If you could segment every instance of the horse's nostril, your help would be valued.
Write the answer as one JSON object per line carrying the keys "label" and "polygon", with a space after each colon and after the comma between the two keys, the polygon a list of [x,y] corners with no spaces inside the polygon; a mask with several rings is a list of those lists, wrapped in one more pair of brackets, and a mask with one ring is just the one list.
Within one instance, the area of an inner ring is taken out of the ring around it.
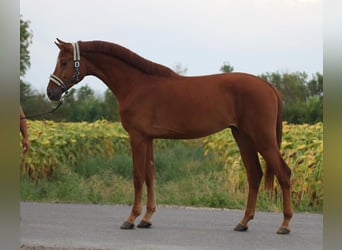
{"label": "horse's nostril", "polygon": [[52,91],[49,89],[47,89],[47,95],[50,100],[53,100],[54,98],[54,96],[53,91]]}

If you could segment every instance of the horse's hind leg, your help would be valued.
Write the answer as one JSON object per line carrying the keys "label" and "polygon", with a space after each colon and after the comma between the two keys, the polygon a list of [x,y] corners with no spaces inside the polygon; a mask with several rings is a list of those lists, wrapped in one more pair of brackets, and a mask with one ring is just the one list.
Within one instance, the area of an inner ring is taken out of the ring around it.
{"label": "horse's hind leg", "polygon": [[247,205],[243,219],[240,222],[234,229],[236,231],[246,231],[248,228],[248,221],[254,218],[258,192],[263,173],[260,165],[257,153],[250,139],[245,135],[241,132],[234,128],[233,127],[232,132],[234,137],[238,145],[243,162],[247,173],[248,183],[248,188],[249,188]]}
{"label": "horse's hind leg", "polygon": [[269,148],[265,150],[261,150],[260,153],[263,157],[269,167],[271,167],[277,178],[282,190],[283,198],[283,212],[284,218],[282,223],[280,227],[277,232],[279,234],[286,234],[290,233],[289,223],[291,219],[293,214],[291,196],[291,183],[290,179],[291,175],[291,170],[285,162],[282,157],[278,148],[275,144],[274,147]]}

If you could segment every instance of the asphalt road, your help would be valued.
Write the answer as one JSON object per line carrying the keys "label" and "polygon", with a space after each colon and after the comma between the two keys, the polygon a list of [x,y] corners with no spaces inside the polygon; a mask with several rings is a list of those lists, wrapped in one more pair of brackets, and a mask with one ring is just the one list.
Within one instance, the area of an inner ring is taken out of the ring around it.
{"label": "asphalt road", "polygon": [[243,211],[235,210],[200,208],[188,208],[159,206],[153,218],[153,226],[149,229],[120,230],[120,226],[130,211],[130,206],[102,205],[58,204],[21,202],[20,207],[21,211],[20,238],[21,249],[30,250],[93,249],[101,250],[106,249],[141,249],[145,250],[156,249],[161,250],[206,249],[210,250],[219,249],[274,250],[278,249],[305,250],[323,249],[323,216],[318,214],[296,213],[292,219],[291,234],[287,235],[279,235],[275,233],[281,222],[282,214],[278,213],[257,212],[254,220],[249,223],[249,230],[245,232],[234,232],[233,228],[243,215]]}

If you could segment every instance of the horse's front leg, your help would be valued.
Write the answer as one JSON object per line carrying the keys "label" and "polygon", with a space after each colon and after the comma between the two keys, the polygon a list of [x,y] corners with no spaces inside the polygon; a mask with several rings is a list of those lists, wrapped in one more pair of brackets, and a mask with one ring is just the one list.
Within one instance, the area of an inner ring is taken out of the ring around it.
{"label": "horse's front leg", "polygon": [[145,171],[147,151],[148,140],[145,139],[145,138],[135,134],[130,134],[131,147],[133,160],[133,168],[134,188],[135,192],[134,201],[131,212],[129,216],[126,221],[122,224],[121,229],[134,229],[134,222],[137,217],[141,214],[142,208],[142,196],[143,186],[145,178]]}
{"label": "horse's front leg", "polygon": [[152,220],[151,219],[153,214],[156,210],[156,205],[154,187],[155,173],[153,157],[153,143],[150,139],[147,143],[146,161],[145,168],[145,179],[147,190],[147,199],[146,212],[142,220],[137,227],[142,228],[150,228],[152,224]]}

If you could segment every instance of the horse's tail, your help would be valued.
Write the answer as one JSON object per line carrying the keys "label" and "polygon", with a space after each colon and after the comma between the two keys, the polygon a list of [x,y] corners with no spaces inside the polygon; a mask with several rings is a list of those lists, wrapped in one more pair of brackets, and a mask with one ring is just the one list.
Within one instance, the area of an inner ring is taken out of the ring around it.
{"label": "horse's tail", "polygon": [[[281,97],[277,89],[272,85],[271,86],[276,95],[277,99],[277,106],[278,108],[276,126],[276,135],[277,143],[280,150],[282,138],[282,111],[283,113],[282,101]],[[273,190],[274,180],[274,173],[271,167],[266,165],[265,178],[265,189],[270,191]]]}

